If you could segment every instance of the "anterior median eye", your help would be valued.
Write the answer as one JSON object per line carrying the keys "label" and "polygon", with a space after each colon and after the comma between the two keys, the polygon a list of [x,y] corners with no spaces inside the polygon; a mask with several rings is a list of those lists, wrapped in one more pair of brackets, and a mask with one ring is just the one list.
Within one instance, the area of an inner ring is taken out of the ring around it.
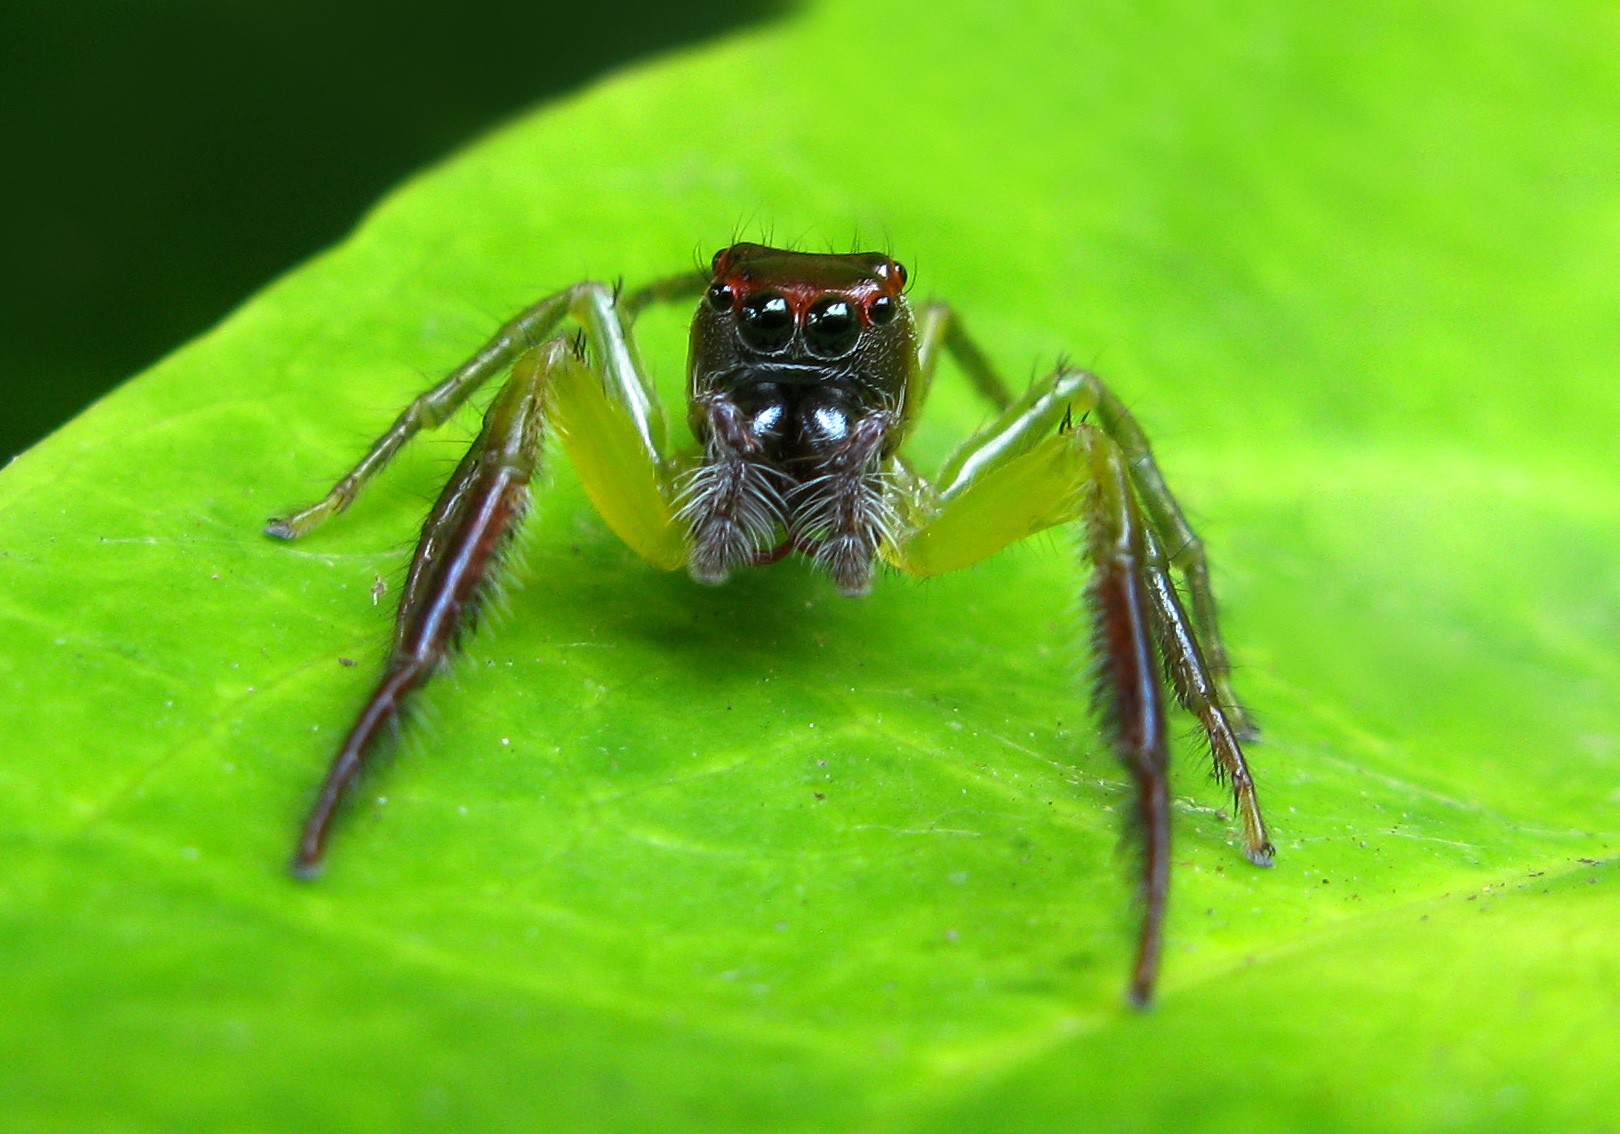
{"label": "anterior median eye", "polygon": [[746,345],[755,350],[767,353],[778,352],[786,346],[793,334],[793,316],[787,300],[780,294],[768,292],[749,296],[742,304],[739,334]]}
{"label": "anterior median eye", "polygon": [[849,352],[854,346],[860,334],[860,324],[852,304],[844,298],[830,297],[818,301],[810,310],[806,318],[805,337],[811,352],[823,357],[836,357]]}

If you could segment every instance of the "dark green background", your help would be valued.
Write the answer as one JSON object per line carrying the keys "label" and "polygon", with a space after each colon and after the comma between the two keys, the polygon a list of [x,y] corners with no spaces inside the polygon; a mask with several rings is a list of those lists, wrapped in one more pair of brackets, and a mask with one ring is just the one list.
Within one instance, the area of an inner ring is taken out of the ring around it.
{"label": "dark green background", "polygon": [[432,0],[387,4],[275,0],[53,3],[6,0],[0,3],[0,196],[0,377],[7,411],[0,415],[0,462],[31,444],[97,395],[201,331],[278,273],[342,236],[387,186],[515,111],[631,59],[694,41],[787,8],[785,0],[706,0],[578,5],[500,3],[475,6]]}

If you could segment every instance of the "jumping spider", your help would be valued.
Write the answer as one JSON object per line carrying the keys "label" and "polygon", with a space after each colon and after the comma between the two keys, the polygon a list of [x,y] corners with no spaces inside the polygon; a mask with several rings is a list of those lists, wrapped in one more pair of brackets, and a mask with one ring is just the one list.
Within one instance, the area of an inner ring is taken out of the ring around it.
{"label": "jumping spider", "polygon": [[[905,296],[906,270],[886,254],[811,254],[740,242],[715,254],[710,270],[674,277],[625,294],[599,283],[583,282],[543,299],[506,324],[476,355],[412,403],[324,499],[266,528],[273,537],[296,539],[343,508],[419,429],[441,425],[479,386],[510,369],[473,443],[426,519],[403,587],[387,667],[332,764],[299,840],[292,868],[303,878],[318,874],[334,815],[382,733],[397,725],[407,698],[439,668],[474,617],[504,547],[520,522],[548,430],[560,439],[602,521],[634,551],[660,569],[685,568],[700,583],[719,584],[735,570],[802,554],[826,572],[845,597],[868,593],[877,560],[919,579],[962,568],[1044,528],[1083,519],[1095,653],[1093,698],[1109,744],[1133,777],[1140,839],[1142,917],[1129,994],[1139,1006],[1151,1001],[1159,963],[1170,859],[1170,814],[1162,675],[1208,736],[1217,777],[1230,779],[1250,861],[1268,866],[1273,853],[1239,741],[1254,734],[1231,689],[1204,553],[1167,487],[1135,420],[1095,375],[1063,366],[1015,399],[948,306],[930,302],[914,313]],[[632,323],[648,304],[701,297],[691,328],[687,410],[698,452],[666,453],[662,408],[633,346]],[[1001,416],[957,450],[930,483],[899,452],[922,408],[941,351],[948,352]]]}

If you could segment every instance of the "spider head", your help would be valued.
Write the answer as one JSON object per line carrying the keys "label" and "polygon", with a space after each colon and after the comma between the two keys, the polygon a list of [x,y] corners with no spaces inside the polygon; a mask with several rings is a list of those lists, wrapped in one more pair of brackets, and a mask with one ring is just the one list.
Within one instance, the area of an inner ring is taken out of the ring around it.
{"label": "spider head", "polygon": [[824,254],[795,252],[742,242],[719,251],[711,263],[711,281],[693,321],[688,388],[694,400],[719,394],[733,400],[770,431],[760,440],[784,460],[811,456],[843,437],[848,423],[877,411],[900,412],[915,352],[913,322],[904,295],[905,267],[884,253]]}
{"label": "spider head", "polygon": [[830,254],[799,253],[744,242],[721,250],[712,259],[710,284],[697,320],[725,327],[740,356],[761,362],[782,360],[803,365],[827,364],[831,372],[903,335],[909,317],[902,294],[907,279],[904,266],[882,253]]}

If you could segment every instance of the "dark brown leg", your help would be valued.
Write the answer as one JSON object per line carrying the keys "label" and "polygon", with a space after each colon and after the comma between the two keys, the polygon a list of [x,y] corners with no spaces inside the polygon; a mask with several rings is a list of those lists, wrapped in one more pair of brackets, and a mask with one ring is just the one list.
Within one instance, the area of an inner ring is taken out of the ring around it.
{"label": "dark brown leg", "polygon": [[1167,775],[1168,761],[1160,670],[1152,633],[1153,599],[1146,574],[1147,538],[1121,450],[1098,432],[1090,447],[1094,493],[1087,516],[1088,557],[1095,566],[1087,597],[1094,616],[1095,707],[1112,748],[1133,777],[1136,790],[1136,818],[1142,853],[1142,922],[1129,993],[1132,1003],[1141,1008],[1151,1003],[1160,961],[1168,886],[1171,829]]}
{"label": "dark brown leg", "polygon": [[507,544],[522,517],[528,498],[527,486],[539,462],[548,372],[567,345],[558,339],[518,360],[512,375],[487,412],[481,432],[442,493],[426,521],[402,592],[392,648],[385,672],[335,758],[305,824],[291,867],[298,877],[311,878],[319,874],[327,840],[338,807],[367,764],[382,734],[396,729],[409,695],[428,681],[451,653],[460,634],[471,626]]}

